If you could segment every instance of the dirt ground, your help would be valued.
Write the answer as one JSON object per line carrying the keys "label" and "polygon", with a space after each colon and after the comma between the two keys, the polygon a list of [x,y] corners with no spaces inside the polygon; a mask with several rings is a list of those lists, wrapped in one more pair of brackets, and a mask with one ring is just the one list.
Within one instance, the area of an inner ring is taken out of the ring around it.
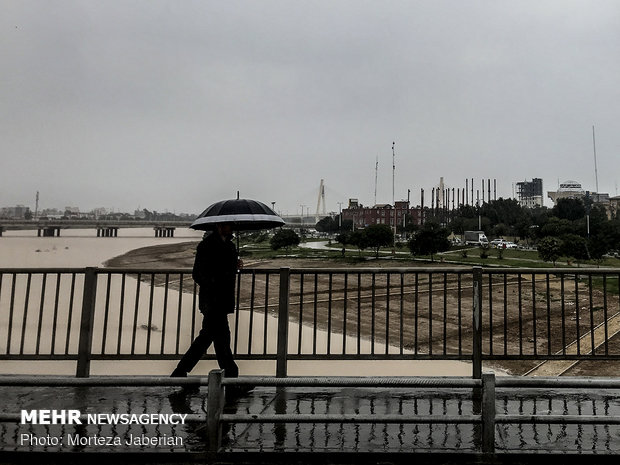
{"label": "dirt ground", "polygon": [[[464,273],[417,273],[402,275],[398,273],[355,273],[347,275],[337,270],[380,268],[394,268],[394,262],[387,260],[354,261],[348,262],[316,259],[281,258],[270,260],[256,260],[245,258],[245,270],[276,270],[282,267],[309,270],[291,277],[290,315],[294,320],[351,338],[359,351],[363,341],[370,343],[372,352],[379,351],[397,353],[399,347],[424,356],[441,353],[456,357],[471,350],[472,317],[472,277],[463,266]],[[606,295],[596,287],[590,295],[588,283],[568,276],[562,279],[555,275],[491,275],[484,273],[483,298],[483,353],[526,359],[493,361],[488,364],[518,375],[524,374],[541,362],[527,359],[541,354],[554,354],[562,351],[580,336],[579,349],[582,354],[590,353],[592,346],[591,330],[620,311],[618,295]],[[170,269],[192,267],[197,241],[137,249],[108,261],[105,266],[113,268]],[[278,295],[276,278],[270,281],[259,271],[241,285],[240,303],[254,301],[256,311],[276,312]],[[591,360],[577,363],[554,374],[568,376],[619,376],[620,361]],[[610,334],[606,344],[595,348],[595,354],[620,355],[620,336]],[[344,337],[327,349],[330,353],[344,353]],[[335,272],[329,275],[312,273],[312,268],[331,268]],[[315,345],[314,349],[320,353],[322,348]]]}

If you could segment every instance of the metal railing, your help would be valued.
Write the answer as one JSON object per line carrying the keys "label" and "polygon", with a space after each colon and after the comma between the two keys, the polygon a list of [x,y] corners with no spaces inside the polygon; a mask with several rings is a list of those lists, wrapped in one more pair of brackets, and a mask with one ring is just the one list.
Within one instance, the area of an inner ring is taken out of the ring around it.
{"label": "metal railing", "polygon": [[[312,452],[418,452],[425,451],[487,455],[535,452],[611,455],[620,452],[620,444],[615,427],[620,424],[618,408],[620,380],[600,378],[540,378],[496,377],[491,373],[483,373],[481,379],[458,377],[255,377],[225,378],[222,370],[212,370],[206,378],[181,379],[142,377],[93,377],[88,379],[60,377],[0,377],[0,387],[23,388],[95,387],[169,387],[175,385],[190,387],[208,386],[206,404],[199,409],[207,413],[192,413],[188,408],[186,421],[203,430],[201,451],[214,454],[254,451],[280,453],[288,450]],[[65,425],[19,425],[20,413],[0,413],[0,425],[7,425],[4,439],[16,438],[15,428],[31,428],[33,435],[44,428],[47,434],[72,431]],[[225,409],[227,388],[249,385],[256,389],[254,400],[241,409]],[[158,434],[188,435],[193,433],[162,427]],[[6,440],[5,447],[25,452],[32,450]],[[114,428],[114,434],[125,435],[137,430]],[[325,431],[325,442],[317,445],[313,439]],[[254,436],[264,439],[268,444],[251,443]],[[374,405],[372,397],[382,392]],[[327,392],[337,393],[328,401]],[[144,405],[136,398],[136,409]],[[337,401],[346,397],[348,404]],[[158,411],[167,410],[162,403]],[[60,445],[55,451],[63,452]]]}
{"label": "metal railing", "polygon": [[[567,363],[552,370],[567,372],[575,361],[620,359],[620,345],[615,340],[620,328],[619,269],[426,268],[292,269],[250,269],[238,275],[237,310],[231,322],[235,358],[276,361],[276,376],[286,377],[288,360],[471,360],[473,378],[481,378],[483,361],[530,362],[536,374],[545,374],[551,363]],[[54,360],[77,361],[76,376],[88,377],[92,360],[170,360],[180,358],[200,328],[196,288],[189,269],[0,269],[0,360]],[[211,351],[205,358],[215,358]]]}

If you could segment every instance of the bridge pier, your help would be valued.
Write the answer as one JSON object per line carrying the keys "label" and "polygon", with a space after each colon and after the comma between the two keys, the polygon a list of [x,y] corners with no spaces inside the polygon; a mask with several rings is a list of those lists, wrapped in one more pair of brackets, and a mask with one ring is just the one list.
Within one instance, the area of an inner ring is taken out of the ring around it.
{"label": "bridge pier", "polygon": [[159,227],[154,227],[155,237],[174,237],[174,232],[176,228],[172,227],[161,227],[157,226]]}
{"label": "bridge pier", "polygon": [[1,227],[0,225],[0,237],[2,237],[4,231],[4,227]]}
{"label": "bridge pier", "polygon": [[47,227],[43,228],[39,228],[38,231],[38,237],[56,237],[54,236],[60,237],[60,229],[62,228],[56,227]]}
{"label": "bridge pier", "polygon": [[97,230],[97,237],[118,237],[118,232],[119,228],[117,227],[98,227]]}

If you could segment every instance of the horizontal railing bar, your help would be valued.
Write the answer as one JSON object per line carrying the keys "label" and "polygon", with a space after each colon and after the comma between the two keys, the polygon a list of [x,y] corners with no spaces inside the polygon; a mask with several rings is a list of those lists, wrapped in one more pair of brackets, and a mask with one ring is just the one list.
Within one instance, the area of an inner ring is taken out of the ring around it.
{"label": "horizontal railing bar", "polygon": [[[313,274],[352,274],[409,273],[432,274],[449,273],[466,274],[471,273],[471,267],[465,266],[456,266],[454,267],[388,267],[384,268],[376,267],[368,268],[364,267],[352,268],[290,268],[290,274],[308,273]],[[620,272],[620,267],[607,268],[500,268],[483,267],[483,274],[563,274],[574,275],[591,274],[616,274]],[[124,273],[128,274],[145,273],[191,273],[192,269],[187,267],[179,268],[144,268],[94,267],[97,273]],[[63,267],[59,268],[47,267],[9,267],[0,269],[0,273],[68,273],[83,272],[86,267]],[[243,273],[271,274],[280,272],[280,268],[248,268],[240,271]]]}
{"label": "horizontal railing bar", "polygon": [[482,357],[483,360],[495,361],[499,360],[510,361],[514,360],[515,361],[530,360],[534,361],[545,360],[553,361],[554,360],[575,360],[584,361],[589,360],[604,361],[606,360],[611,361],[620,359],[620,354],[615,355],[611,354],[583,354],[585,353],[577,354],[566,354],[559,355],[553,354],[539,353],[538,355],[530,354],[525,354],[521,355],[517,354],[510,355],[496,354],[484,354],[483,352]]}
{"label": "horizontal railing bar", "polygon": [[449,354],[445,355],[441,353],[431,355],[427,354],[365,354],[363,353],[359,354],[355,353],[349,354],[330,354],[326,353],[308,354],[290,354],[287,356],[288,360],[364,360],[368,361],[391,360],[408,360],[412,361],[429,360],[437,360],[448,361],[452,360],[461,361],[471,361],[472,356],[471,352],[464,352],[460,355],[456,354]]}
{"label": "horizontal railing bar", "polygon": [[579,377],[581,378],[562,377],[496,377],[496,387],[509,388],[539,387],[568,388],[584,388],[620,389],[620,379],[614,378],[615,379],[596,377]]}
{"label": "horizontal railing bar", "polygon": [[72,354],[0,354],[0,360],[5,360],[10,361],[14,360],[35,361],[76,361],[78,357],[77,352]]}
{"label": "horizontal railing bar", "polygon": [[10,268],[0,268],[0,273],[13,274],[59,274],[57,273],[65,274],[84,273],[87,268],[22,268],[18,268],[12,267]]}
{"label": "horizontal railing bar", "polygon": [[[288,354],[287,359],[293,361],[320,361],[331,360],[335,361],[348,360],[372,361],[387,360],[401,361],[405,360],[416,361],[428,360],[455,361],[471,361],[471,352],[463,352],[463,355],[450,354],[446,355],[439,353],[435,355],[419,354],[359,354],[355,353],[349,354]],[[125,353],[117,354],[91,354],[90,359],[94,361],[116,360],[120,361],[159,360],[178,360],[180,354],[129,354]],[[76,361],[78,353],[66,355],[44,354],[0,354],[0,360],[49,361]],[[235,354],[235,360],[249,360],[272,361],[277,359],[277,354],[273,353],[269,354],[256,353],[258,354]],[[206,354],[202,359],[209,360],[216,360],[216,354]],[[609,360],[618,359],[619,357],[607,356]],[[605,356],[593,357],[600,360]],[[570,358],[571,361],[578,358]],[[579,356],[579,360],[584,358]]]}
{"label": "horizontal railing bar", "polygon": [[109,376],[82,378],[69,377],[41,376],[9,376],[0,375],[0,386],[108,386],[115,387],[140,386],[208,386],[208,377],[189,377],[185,378],[169,377],[129,377]]}
{"label": "horizontal railing bar", "polygon": [[[232,385],[246,385],[272,387],[276,386],[309,387],[457,387],[468,388],[481,386],[481,380],[464,377],[291,377],[284,378],[251,376],[244,376],[237,378],[224,378],[222,382],[223,386]],[[192,386],[208,386],[208,378],[191,376],[186,378],[157,377],[139,376],[134,377],[120,376],[99,376],[84,378],[49,376],[24,376],[0,375],[0,386]],[[495,377],[497,388],[543,388],[548,387],[569,389],[573,388],[594,389],[620,389],[620,379],[594,378],[543,378]]]}
{"label": "horizontal railing bar", "polygon": [[285,378],[244,376],[236,378],[225,378],[221,381],[224,386],[231,385],[277,386],[312,387],[459,387],[468,388],[481,386],[481,380],[462,377],[289,377]]}
{"label": "horizontal railing bar", "polygon": [[508,268],[510,267],[502,268],[489,268],[483,267],[483,273],[486,274],[557,274],[571,275],[592,274],[616,274],[620,272],[620,268],[615,267],[613,268],[539,268]]}
{"label": "horizontal railing bar", "polygon": [[393,274],[408,273],[415,274],[442,273],[471,274],[471,267],[388,267],[382,268],[378,267],[350,268],[290,268],[290,274],[353,274]]}
{"label": "horizontal railing bar", "polygon": [[616,416],[579,415],[499,415],[495,417],[495,422],[505,424],[513,423],[518,424],[579,424],[583,425],[590,424],[620,424],[620,417]]}
{"label": "horizontal railing bar", "polygon": [[[91,355],[91,360],[95,361],[110,360],[178,360],[182,354],[132,354],[122,353],[120,354],[95,354]],[[277,354],[271,353],[273,354],[235,354],[234,356],[236,360],[249,360],[272,361],[277,360]],[[216,355],[211,353],[203,356],[202,359],[207,360],[216,360]]]}
{"label": "horizontal railing bar", "polygon": [[229,423],[371,423],[375,424],[380,423],[413,424],[469,424],[482,422],[481,415],[472,415],[450,416],[445,415],[437,416],[423,415],[409,416],[397,414],[395,415],[372,415],[354,414],[350,415],[344,414],[265,414],[257,415],[223,414],[220,418],[222,422]]}

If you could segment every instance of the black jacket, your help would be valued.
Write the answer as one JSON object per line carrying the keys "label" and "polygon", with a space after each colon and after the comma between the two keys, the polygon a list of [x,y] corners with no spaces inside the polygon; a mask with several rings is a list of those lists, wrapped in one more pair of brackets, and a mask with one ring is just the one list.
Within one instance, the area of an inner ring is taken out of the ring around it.
{"label": "black jacket", "polygon": [[196,283],[200,286],[199,293],[199,309],[203,312],[218,312],[233,313],[235,306],[235,288],[238,259],[236,248],[231,239],[223,240],[217,232],[213,232],[198,244],[192,275]]}

